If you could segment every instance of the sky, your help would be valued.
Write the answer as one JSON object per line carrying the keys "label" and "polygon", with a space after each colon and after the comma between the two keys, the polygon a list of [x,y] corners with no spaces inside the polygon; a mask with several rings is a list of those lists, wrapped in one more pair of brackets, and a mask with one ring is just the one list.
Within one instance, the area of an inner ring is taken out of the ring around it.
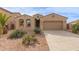
{"label": "sky", "polygon": [[60,15],[62,15],[68,17],[67,22],[71,22],[75,20],[79,19],[79,7],[3,7],[6,9],[12,12],[18,12],[22,14],[32,15],[37,14],[47,15],[52,13],[56,13]]}

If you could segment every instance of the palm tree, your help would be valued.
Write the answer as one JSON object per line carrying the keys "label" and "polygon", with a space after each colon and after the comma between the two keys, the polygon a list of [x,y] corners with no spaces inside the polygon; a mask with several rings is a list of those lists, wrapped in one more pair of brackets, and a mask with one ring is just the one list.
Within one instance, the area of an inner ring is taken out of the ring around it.
{"label": "palm tree", "polygon": [[4,29],[7,21],[11,16],[7,16],[6,14],[0,13],[0,27],[2,30],[2,35],[4,33]]}

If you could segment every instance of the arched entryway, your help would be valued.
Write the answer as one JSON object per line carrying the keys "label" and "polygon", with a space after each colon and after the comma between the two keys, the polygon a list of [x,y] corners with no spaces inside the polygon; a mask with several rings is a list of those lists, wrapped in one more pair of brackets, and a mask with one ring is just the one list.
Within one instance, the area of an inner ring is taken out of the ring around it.
{"label": "arched entryway", "polygon": [[35,26],[36,28],[40,28],[40,19],[35,18]]}
{"label": "arched entryway", "polygon": [[10,30],[11,30],[15,29],[15,25],[13,24],[14,23],[10,24]]}

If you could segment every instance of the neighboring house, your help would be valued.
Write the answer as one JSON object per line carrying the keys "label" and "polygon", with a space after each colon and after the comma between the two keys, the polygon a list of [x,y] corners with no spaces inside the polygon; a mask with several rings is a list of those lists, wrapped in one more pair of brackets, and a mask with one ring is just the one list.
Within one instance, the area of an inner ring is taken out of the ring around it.
{"label": "neighboring house", "polygon": [[7,16],[11,16],[11,18],[7,21],[6,25],[7,25],[9,29],[22,29],[26,31],[31,30],[33,31],[36,27],[41,29],[42,30],[66,30],[66,23],[67,17],[59,15],[55,13],[50,14],[45,16],[38,14],[36,14],[32,16],[26,15],[27,14],[22,15],[19,13],[14,13],[6,10],[2,8],[0,8],[0,13],[6,14]]}
{"label": "neighboring house", "polygon": [[73,21],[69,23],[68,24],[67,26],[69,30],[72,30],[72,25],[75,24],[79,23],[79,20],[74,20],[76,21]]}
{"label": "neighboring house", "polygon": [[78,23],[79,23],[79,20],[76,20],[71,22],[68,24],[73,24],[71,25]]}

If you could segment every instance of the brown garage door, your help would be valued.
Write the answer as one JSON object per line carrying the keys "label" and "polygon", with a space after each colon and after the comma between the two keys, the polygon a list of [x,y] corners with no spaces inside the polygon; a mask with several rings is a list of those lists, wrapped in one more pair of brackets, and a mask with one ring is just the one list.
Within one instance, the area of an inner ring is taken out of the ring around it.
{"label": "brown garage door", "polygon": [[43,24],[43,29],[46,30],[62,30],[62,25],[64,24],[60,21],[45,21]]}

